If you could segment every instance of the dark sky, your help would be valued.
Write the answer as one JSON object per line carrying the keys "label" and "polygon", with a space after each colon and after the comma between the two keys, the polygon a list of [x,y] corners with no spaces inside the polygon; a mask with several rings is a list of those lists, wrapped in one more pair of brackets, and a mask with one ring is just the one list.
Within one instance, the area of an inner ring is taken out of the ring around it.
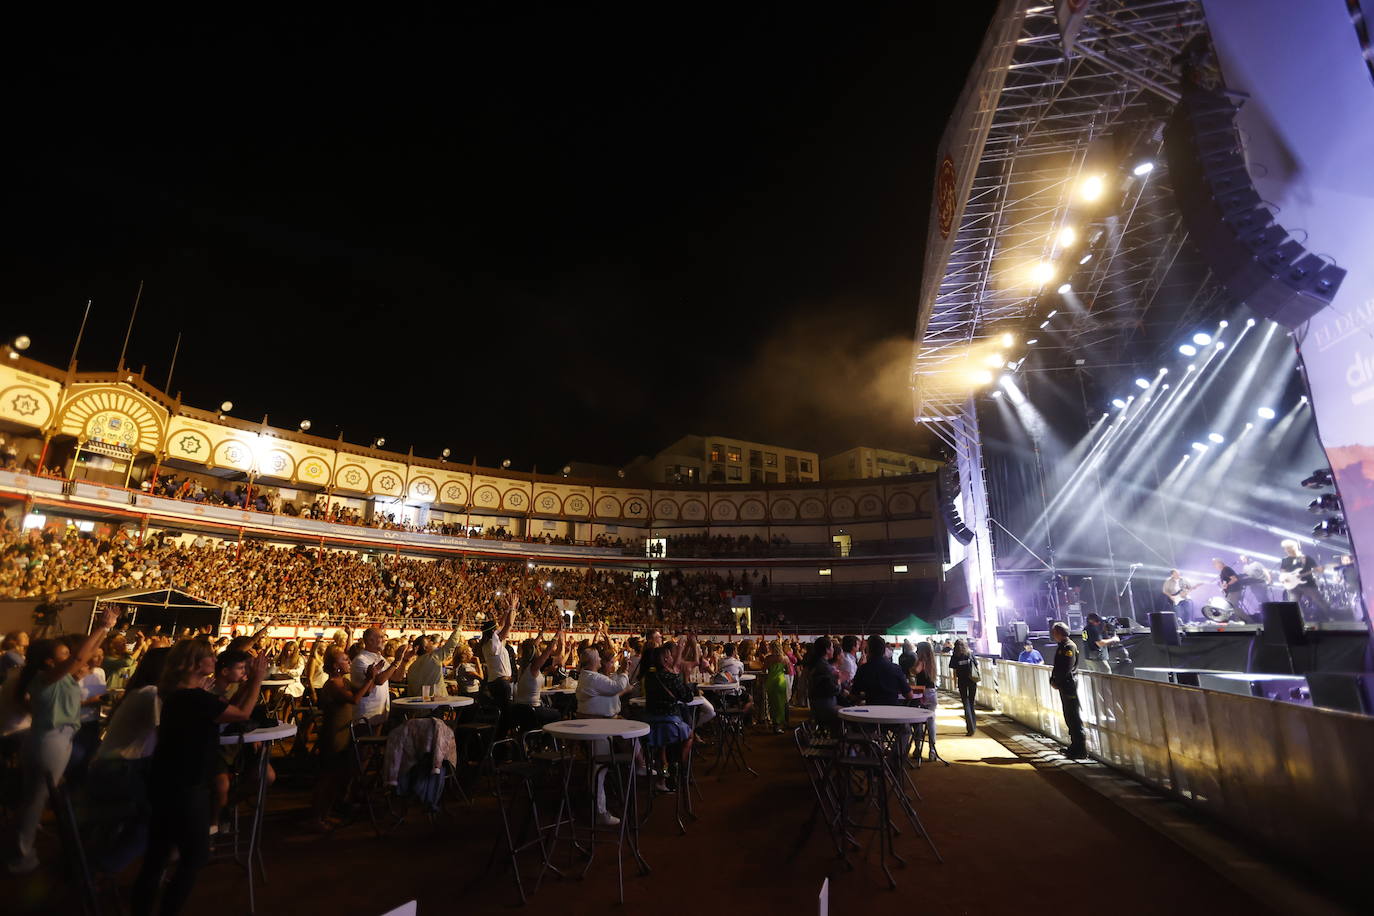
{"label": "dark sky", "polygon": [[992,2],[952,4],[672,7],[477,5],[450,19],[389,8],[384,20],[294,15],[249,22],[85,18],[8,30],[0,58],[8,93],[0,331],[32,335],[35,358],[65,364],[86,298],[96,300],[79,360],[83,369],[113,369],[138,280],[147,281],[127,360],[161,386],[178,330],[186,332],[172,387],[197,407],[232,399],[235,415],[288,427],[309,416],[317,433],[361,442],[383,434],[390,446],[552,468],[570,459],[619,464],[690,432],[712,432],[833,452],[857,443],[915,447],[906,384],[935,145],[987,25]]}

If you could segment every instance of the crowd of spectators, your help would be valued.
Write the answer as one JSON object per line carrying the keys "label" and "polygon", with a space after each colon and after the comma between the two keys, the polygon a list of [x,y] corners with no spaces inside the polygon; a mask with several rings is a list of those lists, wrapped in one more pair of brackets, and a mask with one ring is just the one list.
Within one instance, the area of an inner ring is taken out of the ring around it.
{"label": "crowd of spectators", "polygon": [[275,547],[254,541],[216,542],[203,536],[179,540],[153,533],[141,545],[123,529],[105,538],[71,529],[18,532],[8,528],[0,536],[0,598],[49,595],[75,589],[114,588],[133,584],[171,586],[225,607],[230,619],[243,620],[271,616],[296,625],[398,620],[449,622],[473,628],[502,594],[522,595],[522,617],[552,627],[561,614],[556,599],[576,602],[577,621],[628,628],[658,625],[705,627],[733,626],[730,597],[747,592],[761,580],[757,573],[696,574],[668,571],[659,575],[655,594],[647,578],[619,572],[457,559],[428,560],[391,554],[371,556],[348,550]]}

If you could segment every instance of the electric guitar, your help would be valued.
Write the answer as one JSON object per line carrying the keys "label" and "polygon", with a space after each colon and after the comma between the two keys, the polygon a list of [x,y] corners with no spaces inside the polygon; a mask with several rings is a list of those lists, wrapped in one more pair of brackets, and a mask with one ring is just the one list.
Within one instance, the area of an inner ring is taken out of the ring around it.
{"label": "electric guitar", "polygon": [[1180,603],[1188,598],[1191,591],[1198,587],[1198,585],[1184,585],[1179,592],[1173,595],[1165,595],[1171,602],[1173,606],[1177,607]]}
{"label": "electric guitar", "polygon": [[1279,585],[1286,590],[1291,591],[1303,584],[1302,577],[1302,573],[1299,569],[1289,571],[1280,571],[1277,580]]}

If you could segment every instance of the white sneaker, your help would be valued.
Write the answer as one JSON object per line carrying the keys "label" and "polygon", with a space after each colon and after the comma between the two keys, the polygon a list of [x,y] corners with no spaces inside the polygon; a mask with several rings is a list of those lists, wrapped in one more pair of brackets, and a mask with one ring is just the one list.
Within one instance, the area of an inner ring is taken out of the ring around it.
{"label": "white sneaker", "polygon": [[596,825],[602,827],[614,827],[619,826],[621,822],[619,818],[607,812],[601,812],[597,814]]}

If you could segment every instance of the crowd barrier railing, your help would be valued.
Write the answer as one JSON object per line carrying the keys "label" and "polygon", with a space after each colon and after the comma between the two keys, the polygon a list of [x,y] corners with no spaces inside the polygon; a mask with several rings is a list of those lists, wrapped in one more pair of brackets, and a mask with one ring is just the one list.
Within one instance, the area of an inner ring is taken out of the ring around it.
{"label": "crowd barrier railing", "polygon": [[[1087,746],[1093,757],[1228,824],[1276,852],[1346,881],[1365,868],[1374,840],[1374,717],[1122,676],[1080,671],[1078,690]],[[979,704],[995,709],[1036,731],[1068,743],[1059,694],[1049,684],[1050,667],[980,656]],[[940,686],[951,690],[947,656],[939,656]]]}

